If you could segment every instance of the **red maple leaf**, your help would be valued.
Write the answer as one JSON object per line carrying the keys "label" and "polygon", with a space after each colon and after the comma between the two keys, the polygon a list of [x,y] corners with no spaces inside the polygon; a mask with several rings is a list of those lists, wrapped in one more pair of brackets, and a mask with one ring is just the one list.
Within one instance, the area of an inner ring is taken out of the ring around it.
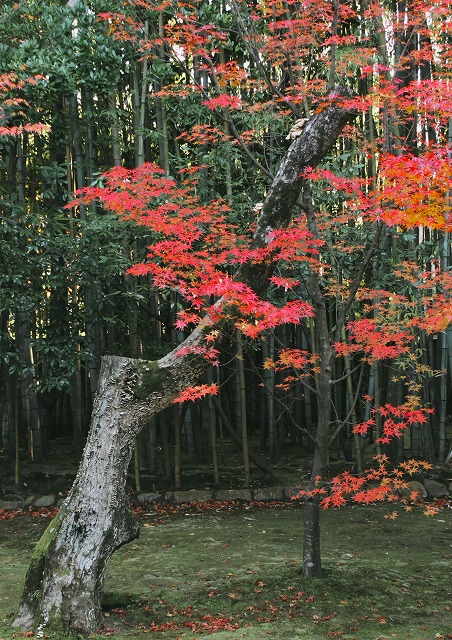
{"label": "red maple leaf", "polygon": [[191,386],[184,389],[173,401],[173,403],[181,403],[187,401],[194,401],[207,395],[218,395],[218,385],[215,383],[209,385],[203,384],[195,386]]}
{"label": "red maple leaf", "polygon": [[241,100],[236,96],[226,94],[222,94],[218,96],[204,101],[203,100],[202,104],[212,110],[214,110],[217,108],[223,108],[236,109],[240,108],[241,104]]}

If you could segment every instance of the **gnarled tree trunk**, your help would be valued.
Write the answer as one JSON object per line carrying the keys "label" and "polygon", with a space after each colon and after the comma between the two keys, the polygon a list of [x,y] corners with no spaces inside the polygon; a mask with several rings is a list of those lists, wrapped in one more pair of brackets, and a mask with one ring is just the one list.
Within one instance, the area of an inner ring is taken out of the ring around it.
{"label": "gnarled tree trunk", "polygon": [[[148,362],[124,357],[108,356],[103,358],[89,436],[78,472],[70,493],[59,513],[50,524],[37,546],[27,574],[23,598],[13,625],[31,629],[36,623],[86,631],[94,629],[101,621],[101,600],[106,564],[115,550],[138,536],[138,527],[128,506],[125,491],[127,473],[136,437],[147,420],[167,406],[180,391],[196,381],[206,365],[201,358],[179,358],[172,353],[156,362]],[[190,337],[190,344],[196,344],[202,340],[202,329],[197,329]]]}
{"label": "gnarled tree trunk", "polygon": [[[57,517],[52,521],[38,544],[27,575],[22,602],[13,624],[25,629],[55,626],[86,632],[92,631],[101,621],[101,601],[105,570],[109,559],[115,550],[138,535],[138,529],[129,510],[125,494],[126,475],[135,439],[144,423],[171,403],[179,392],[196,381],[209,363],[185,349],[180,356],[181,347],[197,346],[203,339],[203,326],[199,326],[177,349],[158,361],[151,362],[121,357],[104,357],[92,416],[90,432],[78,473],[70,494]],[[258,222],[253,242],[254,248],[266,246],[271,231],[288,226],[304,183],[303,170],[315,166],[326,154],[353,113],[334,101],[308,122],[300,136],[292,142],[271,185]],[[237,276],[261,296],[265,295],[274,264],[246,265]]]}

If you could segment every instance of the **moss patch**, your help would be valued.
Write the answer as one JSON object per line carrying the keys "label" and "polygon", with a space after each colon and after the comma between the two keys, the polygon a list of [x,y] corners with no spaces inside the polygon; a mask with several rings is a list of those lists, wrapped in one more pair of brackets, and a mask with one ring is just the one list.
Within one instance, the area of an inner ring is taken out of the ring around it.
{"label": "moss patch", "polygon": [[40,537],[34,549],[25,579],[21,601],[28,611],[36,619],[40,603],[42,591],[42,582],[47,553],[50,545],[57,534],[63,518],[64,512],[62,509],[52,520]]}
{"label": "moss patch", "polygon": [[153,392],[161,390],[166,378],[166,372],[160,368],[157,361],[148,361],[146,362],[140,362],[137,366],[139,377],[139,381],[134,390],[134,397],[139,400],[145,399]]}

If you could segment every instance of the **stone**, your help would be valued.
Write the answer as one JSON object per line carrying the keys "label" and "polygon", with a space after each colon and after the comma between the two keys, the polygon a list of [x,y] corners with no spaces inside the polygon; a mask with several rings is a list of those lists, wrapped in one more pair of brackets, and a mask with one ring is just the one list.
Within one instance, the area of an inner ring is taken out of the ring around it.
{"label": "stone", "polygon": [[425,477],[423,483],[427,492],[429,496],[435,498],[448,496],[449,494],[448,488],[443,484],[434,480]]}
{"label": "stone", "polygon": [[152,493],[141,493],[137,495],[137,500],[141,503],[152,503],[156,501],[159,501],[161,498],[160,494],[155,492],[150,492]]}
{"label": "stone", "polygon": [[44,495],[46,496],[42,496],[36,500],[33,503],[35,507],[50,507],[55,505],[56,499],[54,495]]}
{"label": "stone", "polygon": [[231,489],[229,490],[221,490],[217,491],[215,495],[215,499],[219,501],[232,501],[236,500],[251,501],[251,491],[248,489]]}
{"label": "stone", "polygon": [[412,492],[417,492],[417,499],[423,499],[427,497],[427,490],[421,482],[414,480],[407,482],[407,486],[400,489],[400,495],[403,497],[409,498]]}
{"label": "stone", "polygon": [[258,488],[253,491],[253,500],[258,501],[281,501],[283,498],[283,489],[280,487],[267,487],[265,488]]}
{"label": "stone", "polygon": [[186,493],[189,501],[203,502],[208,501],[213,501],[213,492],[209,490],[192,490],[187,492]]}
{"label": "stone", "polygon": [[212,492],[208,491],[196,490],[189,491],[173,491],[173,501],[179,504],[194,502],[206,501],[210,501],[213,499]]}
{"label": "stone", "polygon": [[23,501],[21,500],[6,500],[4,501],[0,501],[0,510],[18,510],[23,508]]}

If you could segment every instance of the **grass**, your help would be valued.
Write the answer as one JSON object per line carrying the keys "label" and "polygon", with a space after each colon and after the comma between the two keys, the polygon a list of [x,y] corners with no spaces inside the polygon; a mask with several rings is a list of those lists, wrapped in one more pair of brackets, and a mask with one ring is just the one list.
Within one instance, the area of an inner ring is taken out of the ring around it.
{"label": "grass", "polygon": [[[336,637],[345,640],[432,640],[452,637],[452,582],[450,578],[452,551],[452,512],[446,509],[434,518],[427,518],[420,512],[401,512],[395,521],[384,519],[385,507],[358,507],[325,512],[322,519],[324,578],[307,581],[300,573],[302,526],[302,510],[298,506],[265,508],[257,506],[203,511],[183,510],[171,515],[142,515],[140,539],[118,551],[109,565],[105,594],[105,626],[102,633],[89,636],[98,639],[107,636],[116,640],[156,638],[192,640],[207,636],[215,640],[239,640],[272,638],[276,640],[325,640]],[[8,626],[19,601],[21,586],[33,547],[46,523],[30,516],[21,516],[0,524],[0,640],[22,637]]]}

